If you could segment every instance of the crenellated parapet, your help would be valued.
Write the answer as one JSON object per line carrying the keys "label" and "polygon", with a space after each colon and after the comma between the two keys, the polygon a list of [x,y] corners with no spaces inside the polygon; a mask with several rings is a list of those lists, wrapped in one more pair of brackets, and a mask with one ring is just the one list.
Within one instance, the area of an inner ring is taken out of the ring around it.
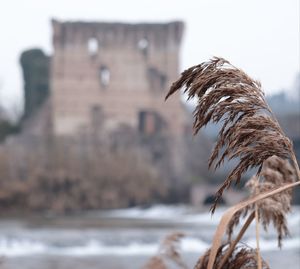
{"label": "crenellated parapet", "polygon": [[126,47],[133,48],[145,46],[145,42],[157,49],[166,49],[173,46],[179,46],[181,42],[184,26],[183,22],[177,21],[166,23],[136,23],[138,24],[122,23],[94,22],[84,22],[76,21],[60,22],[56,20],[52,20],[53,32],[53,44],[56,49],[61,49],[74,46],[74,44],[82,46],[86,45],[89,40],[94,38],[98,42],[100,47],[112,46],[113,47]]}

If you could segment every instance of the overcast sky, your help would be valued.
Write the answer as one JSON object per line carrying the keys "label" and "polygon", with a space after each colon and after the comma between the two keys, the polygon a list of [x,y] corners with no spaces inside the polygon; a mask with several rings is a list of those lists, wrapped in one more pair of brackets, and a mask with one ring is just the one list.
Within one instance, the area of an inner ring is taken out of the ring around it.
{"label": "overcast sky", "polygon": [[50,18],[69,20],[144,22],[163,22],[173,20],[183,20],[186,26],[181,55],[181,63],[180,70],[206,60],[212,56],[221,56],[230,60],[233,64],[242,68],[250,75],[262,82],[265,92],[274,93],[282,89],[292,89],[296,76],[299,71],[299,0],[293,0],[142,0],[48,0],[9,0],[1,2],[0,19],[0,93],[1,103],[6,106],[15,106],[21,103],[23,85],[19,61],[19,56],[22,51],[34,47],[40,47],[48,54],[52,53]]}

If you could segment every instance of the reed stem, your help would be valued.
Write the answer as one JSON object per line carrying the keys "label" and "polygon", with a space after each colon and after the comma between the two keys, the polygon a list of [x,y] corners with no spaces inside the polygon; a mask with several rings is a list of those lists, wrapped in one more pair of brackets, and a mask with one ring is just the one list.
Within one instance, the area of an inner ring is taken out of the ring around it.
{"label": "reed stem", "polygon": [[241,239],[246,231],[253,220],[255,216],[255,214],[256,213],[252,212],[247,219],[237,236],[234,241],[232,241],[226,253],[222,259],[219,266],[218,265],[218,269],[222,269],[225,263],[232,254],[237,244]]}
{"label": "reed stem", "polygon": [[300,171],[298,163],[294,152],[292,155],[292,159],[295,170],[296,169],[297,178],[300,182]]}
{"label": "reed stem", "polygon": [[258,269],[262,269],[262,263],[261,259],[260,250],[259,237],[260,239],[259,230],[259,221],[258,206],[256,202],[255,205],[255,215],[256,231],[256,240],[257,256],[257,267]]}

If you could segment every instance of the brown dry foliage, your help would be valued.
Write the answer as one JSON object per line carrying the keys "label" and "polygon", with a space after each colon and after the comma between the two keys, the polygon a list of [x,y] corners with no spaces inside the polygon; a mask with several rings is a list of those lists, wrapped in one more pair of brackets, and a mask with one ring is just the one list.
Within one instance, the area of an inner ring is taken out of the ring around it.
{"label": "brown dry foliage", "polygon": [[98,148],[92,141],[73,140],[69,138],[62,140],[56,139],[49,148],[40,141],[36,141],[37,145],[34,151],[30,145],[26,147],[18,144],[0,147],[0,210],[5,211],[27,211],[64,213],[75,212],[79,210],[84,210],[104,208],[117,208],[151,203],[155,199],[160,200],[167,196],[168,183],[162,181],[155,166],[150,164],[144,154],[132,146],[132,150],[113,151],[102,143]]}
{"label": "brown dry foliage", "polygon": [[224,190],[230,186],[232,181],[239,182],[243,174],[249,169],[254,167],[258,167],[258,173],[261,169],[264,161],[270,157],[276,155],[282,158],[288,158],[293,150],[291,141],[286,137],[265,101],[264,95],[259,82],[252,79],[241,70],[232,65],[225,59],[215,57],[209,61],[192,67],[183,72],[180,77],[171,87],[165,99],[182,88],[188,93],[188,98],[198,98],[198,104],[194,112],[194,134],[197,134],[199,130],[209,122],[217,123],[222,121],[222,127],[219,133],[217,142],[209,159],[209,167],[214,166],[215,170],[226,160],[239,159],[238,163],[230,173],[216,194],[216,201],[212,208],[213,212]]}
{"label": "brown dry foliage", "polygon": [[[256,250],[248,247],[239,245],[235,249],[233,253],[222,267],[222,269],[258,269],[257,259],[257,255]],[[211,249],[208,249],[200,258],[197,263],[194,269],[207,269],[209,257]],[[218,250],[216,259],[213,268],[219,269],[220,264],[225,254],[229,244],[225,244],[220,246]],[[269,265],[263,260],[262,269],[270,269]]]}
{"label": "brown dry foliage", "polygon": [[145,269],[168,269],[168,268],[164,261],[163,257],[161,257],[157,255],[158,256],[155,256],[151,257],[144,267],[142,268]]}
{"label": "brown dry foliage", "polygon": [[[276,156],[273,156],[265,161],[260,176],[260,181],[257,176],[253,176],[246,185],[250,190],[250,197],[253,197],[257,195],[284,185],[286,183],[291,183],[295,181],[296,177],[295,171],[288,161],[289,160],[284,160]],[[278,233],[278,244],[281,248],[283,237],[289,234],[287,223],[286,214],[290,212],[291,208],[292,190],[290,189],[257,202],[259,218],[265,230],[272,222]],[[244,217],[255,210],[255,204],[251,204],[235,214],[231,220],[228,226],[227,232],[230,240],[234,226],[237,226],[241,218]]]}
{"label": "brown dry foliage", "polygon": [[180,245],[180,241],[184,236],[184,234],[180,232],[173,232],[165,237],[160,245],[159,249],[158,254],[150,258],[149,260],[143,268],[144,269],[167,269],[166,261],[168,260],[172,261],[176,264],[178,268],[184,269],[188,268],[186,264],[184,262],[180,254],[180,248],[179,243]]}

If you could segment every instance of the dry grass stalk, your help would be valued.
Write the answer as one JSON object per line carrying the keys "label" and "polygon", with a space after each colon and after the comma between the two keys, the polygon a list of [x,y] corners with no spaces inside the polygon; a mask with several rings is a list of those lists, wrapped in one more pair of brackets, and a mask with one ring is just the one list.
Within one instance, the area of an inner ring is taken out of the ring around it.
{"label": "dry grass stalk", "polygon": [[259,218],[258,205],[259,204],[255,203],[255,217],[256,233],[256,245],[257,261],[257,265],[258,263],[257,269],[262,269],[262,259],[260,253],[260,246],[259,241],[260,237],[259,232],[259,223],[260,225]]}
{"label": "dry grass stalk", "polygon": [[190,68],[183,72],[178,80],[174,82],[166,98],[182,88],[188,93],[188,98],[198,98],[198,104],[194,112],[194,131],[195,135],[203,126],[210,122],[216,123],[221,122],[223,124],[218,136],[218,140],[210,157],[209,162],[209,167],[214,166],[215,169],[223,163],[225,159],[229,160],[238,158],[239,162],[230,173],[216,194],[216,201],[212,208],[213,212],[224,190],[230,186],[233,181],[237,183],[240,181],[241,177],[249,168],[258,167],[258,171],[260,171],[265,160],[274,155],[285,159],[293,155],[292,143],[284,134],[278,123],[273,116],[266,102],[259,82],[252,79],[241,70],[235,67],[224,59],[215,57],[211,60]]}
{"label": "dry grass stalk", "polygon": [[239,232],[237,236],[234,240],[230,242],[230,244],[226,253],[221,261],[218,269],[222,269],[223,266],[226,262],[229,257],[230,257],[234,250],[236,246],[240,241],[242,238],[244,234],[247,230],[251,223],[255,217],[255,215],[253,212],[247,219],[246,221]]}
{"label": "dry grass stalk", "polygon": [[[227,259],[225,263],[221,265],[221,263],[226,253],[229,246],[230,245],[226,244],[219,247],[215,261],[214,268],[230,269],[256,269],[258,266],[256,254],[256,250],[245,246],[237,246],[234,251],[232,255]],[[201,256],[194,269],[207,269],[210,255],[211,249],[209,249]],[[270,269],[269,265],[264,261],[262,261],[262,269]]]}
{"label": "dry grass stalk", "polygon": [[[258,185],[257,176],[254,176],[246,185],[250,190],[250,197],[254,197],[258,194],[265,192],[284,185],[286,183],[293,183],[296,179],[295,171],[288,161],[274,156],[273,156],[266,160],[260,175],[260,181]],[[287,190],[262,200],[257,203],[259,218],[265,230],[272,222],[278,233],[278,244],[281,248],[283,237],[289,234],[287,223],[286,214],[290,212],[291,208],[292,190]],[[255,210],[255,205],[251,204],[236,213],[229,224],[227,231],[230,239],[234,226],[238,225],[240,218]]]}
{"label": "dry grass stalk", "polygon": [[144,267],[142,268],[145,269],[168,269],[168,268],[164,261],[163,257],[162,257],[158,255],[151,257]]}
{"label": "dry grass stalk", "polygon": [[149,260],[143,268],[144,269],[168,269],[166,261],[169,260],[174,262],[177,266],[177,268],[183,269],[187,269],[188,268],[186,264],[184,262],[180,254],[180,241],[184,236],[184,234],[180,232],[173,232],[165,237],[161,244],[159,248],[158,254],[149,259]]}

